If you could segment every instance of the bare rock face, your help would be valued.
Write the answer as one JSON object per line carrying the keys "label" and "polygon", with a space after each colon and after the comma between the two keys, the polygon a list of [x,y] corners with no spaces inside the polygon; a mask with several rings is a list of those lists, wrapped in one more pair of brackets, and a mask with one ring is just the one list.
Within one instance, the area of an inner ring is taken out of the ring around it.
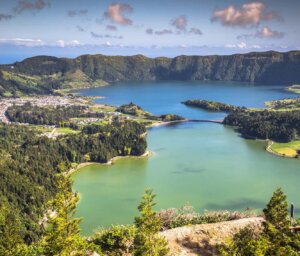
{"label": "bare rock face", "polygon": [[170,250],[170,256],[191,256],[198,255],[205,256],[218,255],[217,253],[216,246],[221,244],[238,232],[242,229],[249,225],[254,228],[258,231],[261,230],[262,223],[264,219],[260,217],[255,217],[251,218],[246,218],[237,220],[222,222],[210,224],[205,224],[181,227],[161,232],[161,234],[168,242]]}

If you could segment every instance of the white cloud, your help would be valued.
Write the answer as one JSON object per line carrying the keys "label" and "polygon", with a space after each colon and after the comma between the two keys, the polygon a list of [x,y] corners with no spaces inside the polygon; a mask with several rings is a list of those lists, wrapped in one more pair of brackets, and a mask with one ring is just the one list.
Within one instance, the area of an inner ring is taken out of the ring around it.
{"label": "white cloud", "polygon": [[254,35],[257,37],[264,38],[280,38],[284,37],[284,33],[282,32],[278,32],[280,31],[273,30],[266,26],[264,27]]}
{"label": "white cloud", "polygon": [[212,22],[219,21],[222,25],[227,26],[240,26],[244,27],[249,26],[254,26],[258,25],[262,21],[266,21],[274,19],[278,19],[279,20],[283,18],[275,12],[266,12],[266,4],[259,2],[250,2],[242,5],[240,9],[233,5],[231,5],[225,8],[214,11],[213,15],[211,19]]}
{"label": "white cloud", "polygon": [[171,21],[171,25],[176,27],[179,30],[185,30],[187,25],[187,20],[186,16],[182,15],[178,17],[177,17],[172,20]]}
{"label": "white cloud", "polygon": [[228,48],[236,48],[243,49],[247,48],[247,44],[245,42],[241,42],[237,44],[227,44],[223,47]]}
{"label": "white cloud", "polygon": [[58,40],[55,42],[47,42],[40,39],[16,38],[0,38],[0,44],[6,44],[19,46],[32,47],[41,47],[43,46],[48,47],[52,47],[57,46],[62,48],[68,46],[77,46],[81,45],[79,41],[77,40],[66,41],[64,40]]}
{"label": "white cloud", "polygon": [[0,44],[9,44],[21,46],[26,46],[30,47],[39,46],[44,46],[46,44],[43,40],[37,39],[33,39],[15,38],[8,39],[6,38],[0,38]]}
{"label": "white cloud", "polygon": [[56,40],[56,46],[58,46],[63,48],[67,46],[79,46],[80,44],[81,43],[77,40],[67,41],[62,40],[58,40],[57,42]]}
{"label": "white cloud", "polygon": [[237,47],[241,49],[247,48],[247,44],[244,42],[242,42],[238,44],[237,43]]}
{"label": "white cloud", "polygon": [[106,41],[105,46],[112,46],[112,44],[108,41]]}
{"label": "white cloud", "polygon": [[224,46],[225,48],[238,49],[262,49],[263,47],[257,44],[249,45],[248,45],[244,42],[239,42],[241,43],[233,44],[227,44]]}
{"label": "white cloud", "polygon": [[105,17],[118,24],[125,25],[132,25],[132,20],[124,16],[124,12],[132,12],[133,10],[133,9],[129,4],[119,3],[112,3],[104,14]]}
{"label": "white cloud", "polygon": [[263,48],[259,45],[252,45],[252,48],[256,49],[260,49]]}

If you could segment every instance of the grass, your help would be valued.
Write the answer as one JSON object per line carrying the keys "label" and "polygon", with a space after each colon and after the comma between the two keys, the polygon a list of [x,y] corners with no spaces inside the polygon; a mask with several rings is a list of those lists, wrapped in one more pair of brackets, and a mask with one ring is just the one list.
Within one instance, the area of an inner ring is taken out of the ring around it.
{"label": "grass", "polygon": [[277,100],[269,101],[265,102],[265,106],[271,111],[290,111],[299,110],[300,108],[300,99],[298,98],[289,98],[287,99]]}
{"label": "grass", "polygon": [[271,147],[272,150],[277,153],[288,157],[294,157],[297,155],[297,151],[300,150],[300,141],[291,141],[293,142],[285,143],[280,143],[274,142]]}
{"label": "grass", "polygon": [[72,134],[78,133],[81,131],[77,131],[67,127],[65,128],[57,128],[56,131],[57,133]]}
{"label": "grass", "polygon": [[12,92],[8,91],[5,91],[2,95],[5,97],[12,97],[13,96]]}
{"label": "grass", "polygon": [[289,87],[288,86],[287,90],[292,92],[300,94],[300,85],[293,85]]}
{"label": "grass", "polygon": [[36,130],[36,131],[44,133],[46,132],[50,132],[54,129],[46,127],[45,127],[41,125],[30,125],[31,128]]}

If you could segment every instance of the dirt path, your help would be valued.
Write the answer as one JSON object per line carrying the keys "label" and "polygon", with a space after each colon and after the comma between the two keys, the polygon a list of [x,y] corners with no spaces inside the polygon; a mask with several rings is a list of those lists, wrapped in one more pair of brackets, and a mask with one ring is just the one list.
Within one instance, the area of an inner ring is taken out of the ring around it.
{"label": "dirt path", "polygon": [[161,235],[165,237],[168,242],[170,250],[170,256],[193,256],[197,255],[206,256],[219,255],[216,252],[216,245],[220,244],[243,228],[249,225],[253,226],[255,228],[259,229],[264,219],[260,217],[254,217],[252,218],[247,218],[236,220],[216,223],[210,224],[205,224],[181,227],[161,232]]}
{"label": "dirt path", "polygon": [[275,142],[271,140],[267,140],[267,142],[266,151],[271,154],[281,157],[290,158],[295,158],[295,156],[290,156],[278,153],[272,150],[272,146],[274,143]]}
{"label": "dirt path", "polygon": [[56,128],[54,128],[48,136],[48,138],[54,138],[56,130]]}

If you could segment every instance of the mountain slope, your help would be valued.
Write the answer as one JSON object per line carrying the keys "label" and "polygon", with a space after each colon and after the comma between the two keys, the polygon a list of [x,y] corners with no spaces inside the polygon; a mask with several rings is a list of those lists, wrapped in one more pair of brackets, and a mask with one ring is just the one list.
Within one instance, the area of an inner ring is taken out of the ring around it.
{"label": "mountain slope", "polygon": [[[54,89],[73,88],[97,86],[112,82],[123,81],[164,80],[220,80],[250,82],[269,84],[282,84],[287,85],[300,83],[300,51],[294,51],[283,53],[270,51],[270,52],[238,54],[227,56],[180,56],[173,58],[148,58],[142,55],[128,56],[83,55],[74,59],[50,57],[51,56],[39,56],[26,59],[21,62],[17,62],[11,65],[0,65],[0,95],[6,91],[26,93],[26,87],[30,86],[29,91],[45,93]],[[19,76],[26,77],[26,80],[37,80],[33,86]]]}

